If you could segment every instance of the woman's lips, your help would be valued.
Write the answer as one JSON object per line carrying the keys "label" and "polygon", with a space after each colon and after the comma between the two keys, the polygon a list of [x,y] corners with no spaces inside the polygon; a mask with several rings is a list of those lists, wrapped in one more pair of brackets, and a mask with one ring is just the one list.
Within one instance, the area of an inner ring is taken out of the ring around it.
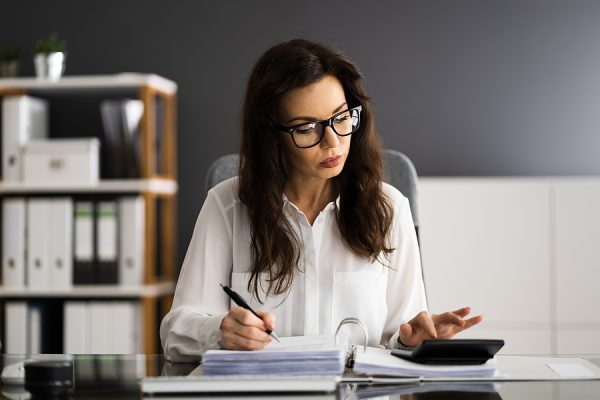
{"label": "woman's lips", "polygon": [[342,159],[342,155],[338,155],[340,156],[331,157],[324,160],[320,163],[321,166],[327,168],[333,168],[339,165]]}

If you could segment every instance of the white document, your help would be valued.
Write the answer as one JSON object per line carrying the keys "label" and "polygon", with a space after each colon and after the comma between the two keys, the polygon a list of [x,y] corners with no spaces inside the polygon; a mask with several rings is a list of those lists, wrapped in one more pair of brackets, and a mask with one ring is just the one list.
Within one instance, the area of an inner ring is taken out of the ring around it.
{"label": "white document", "polygon": [[27,283],[30,288],[50,288],[49,250],[48,236],[49,228],[50,200],[47,198],[30,198],[27,203],[27,244],[28,248],[27,265]]}
{"label": "white document", "polygon": [[10,301],[5,303],[5,352],[8,354],[26,354],[28,351],[27,341],[28,323],[27,304],[23,301]]}
{"label": "white document", "polygon": [[3,286],[10,288],[23,288],[26,282],[25,277],[25,258],[26,240],[25,236],[26,222],[26,203],[24,198],[5,198],[2,202],[2,266]]}
{"label": "white document", "polygon": [[38,354],[42,353],[42,331],[43,327],[42,322],[42,313],[43,311],[41,305],[37,304],[29,304],[28,307],[28,330],[27,334],[28,340],[28,354]]}
{"label": "white document", "polygon": [[358,345],[355,354],[354,372],[359,374],[372,375],[385,375],[396,376],[419,377],[488,377],[494,376],[497,371],[497,363],[494,359],[490,360],[484,364],[476,365],[441,365],[421,364],[402,359],[392,355],[389,349],[369,347],[364,351],[362,347]]}
{"label": "white document", "polygon": [[482,365],[445,366],[420,364],[401,359],[390,354],[390,349],[368,348],[366,352],[357,349],[354,367],[354,372],[366,376],[395,376],[418,377],[423,381],[451,382],[466,381],[492,381],[496,382],[507,381],[581,380],[600,379],[600,368],[589,361],[579,358],[526,356],[516,356],[496,355],[493,359]]}
{"label": "white document", "polygon": [[136,197],[124,197],[119,200],[119,229],[120,237],[119,260],[119,280],[121,285],[138,285],[143,283],[144,273],[144,247],[145,225],[145,203],[141,195]]}
{"label": "white document", "polygon": [[129,301],[117,301],[108,304],[112,321],[112,327],[109,331],[110,335],[110,341],[108,345],[108,351],[113,354],[139,354],[142,350],[140,345],[141,323],[139,307],[136,303]]}
{"label": "white document", "polygon": [[3,180],[9,182],[20,181],[22,178],[22,147],[33,139],[41,139],[47,137],[48,129],[48,105],[47,101],[29,96],[21,95],[16,96],[4,96],[2,103],[2,152]]}
{"label": "white document", "polygon": [[204,353],[202,357],[203,370],[205,375],[337,375],[341,376],[344,370],[345,360],[345,351],[343,347],[334,345],[334,339],[330,336],[304,336],[302,337],[287,337],[281,338],[281,343],[271,343],[265,349],[251,352],[245,351],[217,350],[210,350]]}
{"label": "white document", "polygon": [[73,276],[73,202],[71,198],[53,198],[50,202],[50,207],[48,239],[50,243],[49,250],[50,287],[55,288],[67,288],[72,286]]}
{"label": "white document", "polygon": [[88,316],[88,309],[87,302],[73,301],[65,301],[63,308],[63,313],[64,317],[63,326],[63,352],[66,354],[79,354],[90,353],[89,337],[90,337],[89,327],[90,323]]}

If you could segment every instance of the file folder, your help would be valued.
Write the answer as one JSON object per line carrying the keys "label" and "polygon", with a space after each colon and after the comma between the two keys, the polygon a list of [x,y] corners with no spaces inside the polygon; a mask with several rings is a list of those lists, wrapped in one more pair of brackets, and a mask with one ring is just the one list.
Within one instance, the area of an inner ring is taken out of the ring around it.
{"label": "file folder", "polygon": [[10,301],[5,303],[5,352],[8,354],[26,354],[28,350],[27,341],[28,322],[27,305],[25,301]]}
{"label": "file folder", "polygon": [[110,353],[110,341],[111,337],[110,333],[114,326],[113,327],[114,322],[110,313],[108,302],[100,301],[93,301],[88,303],[89,333],[89,339],[90,343],[89,352],[93,354],[105,354]]}
{"label": "file folder", "polygon": [[75,285],[84,284],[94,284],[93,274],[94,252],[94,230],[93,203],[90,201],[76,201],[74,207],[74,254],[73,277],[73,282]]}
{"label": "file folder", "polygon": [[2,101],[2,177],[4,181],[20,181],[22,178],[22,147],[32,139],[39,139],[47,137],[48,127],[48,103],[41,99],[23,95],[16,96],[5,96]]}
{"label": "file folder", "polygon": [[51,244],[49,250],[50,287],[54,288],[67,288],[72,286],[73,266],[73,202],[71,198],[55,198],[50,201],[50,219],[48,235],[48,239]]}
{"label": "file folder", "polygon": [[117,221],[118,217],[117,212],[117,205],[116,201],[104,201],[97,204],[96,213],[96,222],[97,232],[96,236],[97,244],[97,270],[96,283],[103,284],[118,284],[118,239],[119,235]]}
{"label": "file folder", "polygon": [[116,301],[107,304],[114,327],[108,331],[110,340],[108,344],[108,352],[115,354],[139,354],[142,350],[140,344],[141,318],[139,306],[133,302],[129,301]]}
{"label": "file folder", "polygon": [[63,308],[63,313],[64,317],[63,326],[63,352],[66,354],[79,354],[90,353],[91,348],[89,342],[90,329],[89,328],[90,322],[88,319],[88,307],[86,302],[76,301],[65,301]]}
{"label": "file folder", "polygon": [[27,209],[27,241],[28,245],[27,268],[27,280],[29,288],[49,288],[50,273],[48,256],[49,252],[48,239],[47,234],[49,230],[49,219],[50,201],[46,198],[33,198],[28,200]]}
{"label": "file folder", "polygon": [[26,218],[26,203],[24,198],[5,198],[2,203],[2,266],[3,286],[10,288],[23,288],[26,282],[25,271],[25,250],[26,242],[25,238]]}
{"label": "file folder", "polygon": [[144,273],[144,245],[145,223],[145,206],[143,198],[140,196],[135,197],[124,197],[119,200],[119,226],[120,234],[119,273],[120,283],[123,285],[138,285],[143,283]]}

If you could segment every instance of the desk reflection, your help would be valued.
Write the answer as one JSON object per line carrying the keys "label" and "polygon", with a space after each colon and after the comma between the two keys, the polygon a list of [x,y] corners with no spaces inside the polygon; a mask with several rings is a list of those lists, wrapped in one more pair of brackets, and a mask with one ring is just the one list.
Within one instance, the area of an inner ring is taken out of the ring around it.
{"label": "desk reflection", "polygon": [[[479,382],[463,383],[459,382],[393,385],[377,385],[359,386],[351,384],[340,384],[337,393],[321,395],[268,395],[262,394],[239,396],[200,396],[204,400],[212,398],[221,400],[230,399],[291,399],[295,400],[308,399],[314,400],[371,399],[407,400],[432,399],[501,399],[505,400],[522,399],[534,400],[591,399],[597,400],[600,392],[600,380],[589,381],[553,381],[537,382],[533,381],[519,382],[485,383]],[[118,400],[147,398],[142,395],[139,382],[142,377],[162,375],[169,376],[187,376],[197,367],[199,363],[169,363],[160,355],[45,355],[25,356],[2,354],[2,367],[25,360],[73,360],[75,373],[75,388],[71,399],[105,399]],[[3,385],[0,389],[0,399],[26,400],[31,398],[23,387]],[[170,397],[154,397],[161,400],[190,399],[194,397],[183,395]],[[600,366],[600,359],[596,356],[586,358]]]}

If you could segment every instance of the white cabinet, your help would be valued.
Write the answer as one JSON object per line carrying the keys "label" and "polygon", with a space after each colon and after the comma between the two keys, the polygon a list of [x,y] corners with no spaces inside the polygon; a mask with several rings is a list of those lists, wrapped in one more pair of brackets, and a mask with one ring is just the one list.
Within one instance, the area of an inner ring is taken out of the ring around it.
{"label": "white cabinet", "polygon": [[554,185],[555,232],[556,296],[557,353],[600,353],[600,184],[600,180],[587,179],[558,182]]}
{"label": "white cabinet", "polygon": [[487,178],[421,178],[419,183],[420,237],[427,292],[431,311],[435,313],[471,305],[474,314],[484,314],[484,323],[464,333],[460,337],[505,338],[506,344],[503,353],[591,353],[600,351],[600,236],[600,178]]}

